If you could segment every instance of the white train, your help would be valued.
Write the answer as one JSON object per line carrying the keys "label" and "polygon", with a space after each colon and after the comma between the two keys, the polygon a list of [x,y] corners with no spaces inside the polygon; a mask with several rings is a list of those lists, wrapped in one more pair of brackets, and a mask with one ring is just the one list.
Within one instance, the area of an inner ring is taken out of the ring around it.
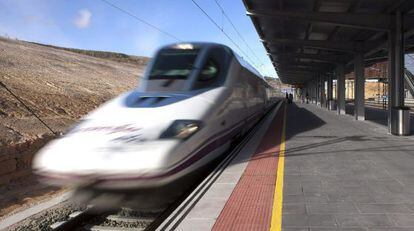
{"label": "white train", "polygon": [[274,91],[258,73],[226,46],[212,43],[180,43],[161,48],[149,64],[138,89],[126,93],[106,103],[88,115],[64,136],[49,143],[34,157],[33,168],[44,182],[54,185],[93,185],[94,189],[113,190],[138,189],[158,187],[173,182],[212,161],[226,150],[234,138],[243,133],[262,117],[265,112],[275,101]]}

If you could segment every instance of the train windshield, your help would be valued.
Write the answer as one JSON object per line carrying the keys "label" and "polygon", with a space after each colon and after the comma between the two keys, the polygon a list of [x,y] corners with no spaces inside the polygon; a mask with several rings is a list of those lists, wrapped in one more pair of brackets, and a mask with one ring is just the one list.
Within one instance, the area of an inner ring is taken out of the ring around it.
{"label": "train windshield", "polygon": [[149,79],[179,79],[184,80],[188,78],[193,68],[196,59],[200,49],[174,49],[168,48],[160,51],[156,59],[149,76]]}

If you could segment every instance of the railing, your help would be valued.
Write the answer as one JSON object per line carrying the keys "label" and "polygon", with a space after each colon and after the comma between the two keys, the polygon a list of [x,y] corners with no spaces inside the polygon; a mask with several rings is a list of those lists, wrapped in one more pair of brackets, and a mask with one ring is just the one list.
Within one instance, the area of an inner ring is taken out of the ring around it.
{"label": "railing", "polygon": [[[387,107],[386,103],[376,100],[366,100],[365,103],[366,106],[374,107],[376,108],[387,109]],[[405,102],[405,106],[410,107],[410,110],[414,112],[414,100],[407,100],[406,98]]]}
{"label": "railing", "polygon": [[405,56],[405,73],[404,77],[406,85],[412,96],[413,95],[414,97],[414,74],[413,76],[414,70],[414,57],[412,54],[408,54],[406,55]]}
{"label": "railing", "polygon": [[412,95],[414,96],[414,75],[407,69],[405,69],[405,82],[407,87],[411,94]]}

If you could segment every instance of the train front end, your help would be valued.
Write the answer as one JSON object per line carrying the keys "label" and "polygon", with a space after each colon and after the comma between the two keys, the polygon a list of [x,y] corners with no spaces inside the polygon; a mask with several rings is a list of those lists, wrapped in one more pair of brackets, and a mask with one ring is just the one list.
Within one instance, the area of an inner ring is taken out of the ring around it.
{"label": "train front end", "polygon": [[226,89],[222,86],[224,82],[224,64],[207,57],[224,55],[213,49],[207,49],[203,46],[188,44],[179,44],[162,48],[151,62],[148,67],[139,89],[128,92],[106,103],[88,115],[64,136],[46,145],[35,157],[33,165],[36,174],[45,182],[52,185],[71,185],[75,187],[92,188],[99,190],[129,190],[157,188],[170,184],[193,171],[197,161],[194,157],[205,142],[212,130],[208,125],[216,104],[226,97]]}

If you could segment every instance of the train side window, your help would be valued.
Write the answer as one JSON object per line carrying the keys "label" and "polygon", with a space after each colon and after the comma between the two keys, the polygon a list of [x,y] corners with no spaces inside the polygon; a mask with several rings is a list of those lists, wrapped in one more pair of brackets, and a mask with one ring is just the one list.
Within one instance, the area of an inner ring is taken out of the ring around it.
{"label": "train side window", "polygon": [[210,88],[215,87],[219,85],[221,81],[221,72],[219,64],[214,58],[209,58],[204,65],[204,66],[201,70],[194,84],[193,89],[199,89]]}
{"label": "train side window", "polygon": [[206,89],[210,89],[222,86],[225,83],[229,68],[233,57],[231,53],[228,52],[228,50],[222,47],[213,47],[208,50],[205,54],[207,55],[203,57],[203,63],[198,72],[197,76],[193,79],[191,89],[193,90]]}
{"label": "train side window", "polygon": [[214,79],[218,76],[219,72],[219,68],[215,61],[211,59],[209,59],[206,64],[201,71],[200,75],[199,76],[198,81],[203,82],[209,81]]}

